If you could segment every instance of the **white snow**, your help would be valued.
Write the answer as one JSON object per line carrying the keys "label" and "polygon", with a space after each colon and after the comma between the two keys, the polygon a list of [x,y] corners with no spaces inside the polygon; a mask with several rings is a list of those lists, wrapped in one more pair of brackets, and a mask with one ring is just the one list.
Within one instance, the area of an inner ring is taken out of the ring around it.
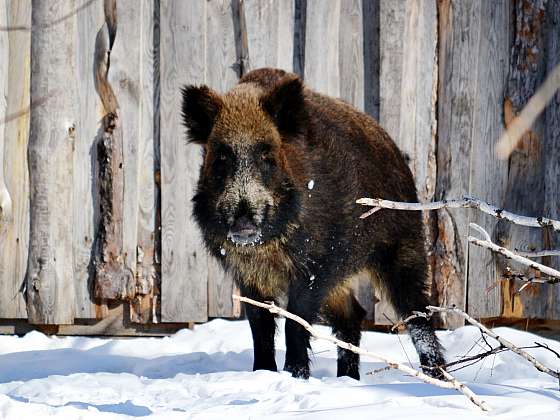
{"label": "white snow", "polygon": [[[483,414],[461,394],[422,383],[393,370],[371,375],[365,373],[384,366],[372,360],[362,360],[362,381],[336,377],[336,349],[329,343],[313,341],[312,378],[308,381],[291,378],[288,374],[263,371],[252,372],[252,342],[247,321],[215,320],[191,330],[183,330],[169,338],[106,339],[77,337],[48,337],[35,331],[22,337],[0,336],[0,419],[121,419],[139,417],[150,419],[371,419],[523,419],[559,419],[560,396],[558,380],[538,371],[529,363],[510,352],[495,355],[478,364],[457,372],[457,376],[494,408],[490,414]],[[409,359],[417,366],[417,358],[408,336],[365,332],[361,346],[405,362]],[[449,360],[466,354],[479,337],[479,331],[471,326],[439,333]],[[560,352],[560,343],[527,333],[499,327],[497,333],[520,345],[531,345],[537,340]],[[560,369],[560,359],[543,348],[529,351],[546,365]],[[279,321],[277,364],[282,367],[284,356],[283,321]],[[470,354],[483,348],[476,347]]]}

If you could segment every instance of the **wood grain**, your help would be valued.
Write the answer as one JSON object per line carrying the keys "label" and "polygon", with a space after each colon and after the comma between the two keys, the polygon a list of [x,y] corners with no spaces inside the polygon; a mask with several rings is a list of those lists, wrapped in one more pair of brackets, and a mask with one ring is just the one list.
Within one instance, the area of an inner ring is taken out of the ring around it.
{"label": "wood grain", "polygon": [[[2,31],[0,35],[0,208],[0,272],[0,317],[8,318],[25,318],[27,314],[22,290],[27,262],[29,221],[29,207],[28,203],[29,185],[27,163],[27,144],[29,128],[30,33]],[[21,2],[10,1],[0,4],[0,24],[9,27],[15,25],[31,25],[30,1]],[[11,118],[9,116],[19,115],[19,117]]]}
{"label": "wood grain", "polygon": [[341,93],[340,86],[339,35],[341,19],[341,0],[335,0],[327,2],[317,0],[308,0],[306,12],[305,57],[304,80],[309,87],[319,92],[339,98]]}
{"label": "wood grain", "polygon": [[[200,233],[196,227],[191,215],[192,207],[191,199],[195,190],[201,158],[201,149],[187,144],[184,130],[180,120],[180,86],[184,84],[201,84],[205,82],[206,71],[221,72],[234,71],[221,68],[207,69],[206,45],[207,9],[210,4],[200,1],[186,2],[175,0],[161,2],[161,42],[160,46],[161,68],[161,163],[162,221],[162,269],[161,310],[163,322],[202,321],[207,320],[208,257],[203,247]],[[212,39],[211,51],[224,51],[219,39]],[[233,43],[233,29],[227,34]],[[230,66],[234,63],[234,59],[227,62]]]}
{"label": "wood grain", "polygon": [[249,53],[252,68],[269,67],[280,68],[292,72],[293,66],[294,0],[254,0],[245,2],[245,10],[248,36]]}
{"label": "wood grain", "polygon": [[[530,131],[524,135],[517,147],[510,156],[505,204],[526,215],[545,215],[558,216],[558,162],[559,150],[557,144],[560,132],[558,93],[541,116],[532,126]],[[556,1],[549,2],[537,1],[524,5],[520,3],[516,5],[509,74],[504,110],[506,125],[523,108],[545,79],[558,63],[560,24],[549,17],[557,15],[560,10],[560,3]],[[559,319],[560,313],[558,306],[560,295],[556,287],[548,285],[535,285],[525,289],[521,294],[517,293],[521,285],[519,282],[503,281],[502,288],[504,300],[502,315],[513,317],[552,319]],[[552,248],[559,245],[559,235],[547,230],[529,229],[500,224],[498,232],[499,237],[506,246],[523,250]],[[503,270],[507,264],[518,271],[531,273],[530,269],[499,259],[499,269]],[[543,264],[558,268],[558,258],[540,258]]]}
{"label": "wood grain", "polygon": [[[220,0],[208,3],[207,10],[206,42],[207,47],[206,58],[206,77],[205,82],[214,89],[222,93],[227,91],[237,83],[238,77],[236,63],[238,59],[235,48],[236,43],[234,27],[239,25],[234,22],[234,17],[229,1]],[[239,315],[239,305],[233,302],[231,296],[235,287],[231,276],[226,275],[215,259],[208,254],[207,258],[208,282],[208,317],[231,317]],[[244,7],[248,44],[248,50],[251,68],[255,68],[255,63],[259,63],[260,57],[264,50],[259,50],[262,46],[254,45],[254,31],[261,28],[258,23],[256,29],[252,18],[255,8],[264,13],[262,9],[264,5],[259,1],[253,2],[244,2]],[[192,176],[198,179],[198,165],[192,165]],[[269,45],[270,49],[268,53],[272,58],[275,54],[273,45]],[[274,25],[269,31],[274,31]],[[270,20],[265,18],[261,15],[261,19]],[[210,46],[219,46],[219,48],[214,48]]]}
{"label": "wood grain", "polygon": [[363,27],[364,70],[364,111],[379,121],[380,85],[379,81],[380,53],[380,0],[364,0],[362,5]]}
{"label": "wood grain", "polygon": [[28,317],[30,322],[40,324],[69,324],[73,322],[75,313],[75,302],[72,259],[72,213],[73,151],[76,125],[79,118],[76,86],[68,83],[68,74],[74,74],[76,53],[75,38],[66,36],[76,31],[76,20],[74,14],[50,28],[34,28],[43,20],[51,21],[73,11],[72,2],[60,1],[53,8],[53,2],[32,1],[31,62],[31,97],[40,97],[50,95],[49,106],[32,107],[30,119],[29,158],[30,186],[30,245],[26,280]]}
{"label": "wood grain", "polygon": [[125,265],[130,268],[136,279],[136,295],[131,304],[130,314],[133,322],[146,322],[151,319],[155,278],[154,260],[155,254],[155,209],[153,87],[153,23],[154,5],[153,0],[143,0],[139,2],[132,0],[118,2],[117,15],[117,33],[111,55],[111,65],[109,71],[109,79],[119,103],[120,118],[123,132],[124,201],[123,234],[123,245]]}
{"label": "wood grain", "polygon": [[[435,193],[436,171],[435,155],[437,123],[436,119],[437,81],[438,72],[436,51],[437,41],[437,6],[435,0],[423,1],[410,0],[405,2],[380,2],[380,53],[381,57],[379,81],[380,91],[380,123],[387,130],[406,157],[415,180],[420,202],[432,201]],[[425,212],[424,221],[427,238],[426,247],[431,250],[434,240],[431,227],[434,215]],[[396,316],[385,301],[381,300],[376,307],[377,312],[376,321],[380,323],[388,321],[378,313],[390,312],[389,316],[394,320]]]}
{"label": "wood grain", "polygon": [[[436,198],[438,200],[462,195],[469,191],[471,133],[474,97],[474,74],[473,67],[477,62],[478,52],[480,17],[480,2],[461,2],[441,1],[439,5],[439,65],[438,110],[438,136]],[[466,234],[469,220],[467,211],[452,211],[438,210],[437,223],[436,259],[440,275],[436,282],[439,303],[443,306],[456,305],[463,308],[466,304],[467,248]],[[461,324],[459,319],[447,318],[447,323],[454,325]]]}
{"label": "wood grain", "polygon": [[[77,54],[79,58],[76,62],[76,80],[78,84],[79,108],[79,117],[76,127],[77,140],[74,146],[74,168],[73,197],[75,205],[73,209],[73,255],[76,318],[102,318],[107,312],[106,304],[93,298],[94,268],[93,270],[94,244],[100,218],[99,207],[97,152],[96,144],[103,130],[101,122],[104,114],[102,104],[96,91],[93,72],[96,35],[105,22],[103,2],[90,4],[86,12],[76,14],[77,24],[76,44]],[[87,5],[87,0],[80,0],[79,4],[83,6]]]}

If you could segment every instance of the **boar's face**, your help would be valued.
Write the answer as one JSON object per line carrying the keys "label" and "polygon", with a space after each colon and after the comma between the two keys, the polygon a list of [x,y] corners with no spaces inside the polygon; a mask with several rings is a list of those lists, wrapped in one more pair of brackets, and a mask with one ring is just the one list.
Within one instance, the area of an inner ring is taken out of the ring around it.
{"label": "boar's face", "polygon": [[212,248],[226,244],[238,246],[258,246],[271,240],[281,238],[296,221],[299,208],[299,196],[287,157],[288,145],[302,135],[305,128],[303,88],[300,80],[294,76],[288,76],[267,92],[250,83],[238,84],[233,90],[221,96],[204,86],[200,87],[188,86],[183,89],[183,118],[191,141],[204,146],[204,161],[201,169],[197,193],[194,198],[194,215],[204,234],[208,245]]}

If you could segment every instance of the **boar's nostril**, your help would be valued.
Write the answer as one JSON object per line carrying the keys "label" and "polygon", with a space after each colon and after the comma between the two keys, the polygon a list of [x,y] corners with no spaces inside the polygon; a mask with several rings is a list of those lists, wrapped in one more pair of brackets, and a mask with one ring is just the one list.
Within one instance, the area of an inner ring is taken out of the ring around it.
{"label": "boar's nostril", "polygon": [[228,234],[228,238],[233,242],[237,244],[245,245],[250,244],[255,244],[260,241],[261,234],[260,231],[254,223],[245,216],[242,216],[235,221],[230,230]]}

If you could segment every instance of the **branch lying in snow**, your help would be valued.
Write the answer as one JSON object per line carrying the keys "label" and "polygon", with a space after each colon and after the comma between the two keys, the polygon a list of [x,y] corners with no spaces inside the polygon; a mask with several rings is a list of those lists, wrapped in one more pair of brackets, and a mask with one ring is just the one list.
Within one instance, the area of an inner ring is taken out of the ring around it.
{"label": "branch lying in snow", "polygon": [[530,217],[517,215],[472,197],[465,196],[461,199],[442,200],[442,201],[426,203],[406,203],[380,199],[364,198],[357,199],[356,203],[367,206],[372,206],[373,208],[361,215],[360,218],[365,218],[382,209],[408,210],[412,211],[431,210],[435,210],[443,208],[474,208],[498,218],[507,220],[515,224],[530,227],[542,227],[540,228],[551,227],[555,231],[560,231],[560,221],[542,217]]}
{"label": "branch lying in snow", "polygon": [[321,334],[302,318],[283,309],[277,306],[273,303],[265,303],[257,301],[237,295],[232,295],[233,299],[266,309],[273,314],[277,314],[296,322],[304,327],[313,337],[333,343],[339,347],[361,355],[368,356],[387,363],[390,368],[400,370],[425,382],[442,388],[455,389],[465,395],[472,402],[484,411],[489,411],[490,407],[466,386],[458,381],[448,373],[443,370],[442,374],[449,382],[436,379],[410,367],[387,358],[385,356],[365,350],[361,348],[340,340],[330,335]]}
{"label": "branch lying in snow", "polygon": [[473,318],[465,312],[458,308],[454,307],[448,308],[433,306],[427,306],[428,314],[420,313],[416,316],[421,316],[423,317],[430,316],[434,313],[453,313],[459,315],[472,325],[476,326],[483,332],[497,341],[502,345],[525,359],[535,366],[536,369],[553,377],[560,380],[560,371],[555,371],[545,366],[531,355],[504,338],[499,336],[495,333]]}
{"label": "branch lying in snow", "polygon": [[[521,256],[492,242],[488,233],[480,226],[474,223],[470,223],[469,226],[476,230],[484,236],[484,239],[479,239],[472,236],[468,236],[468,241],[478,246],[484,247],[501,254],[510,259],[517,262],[530,267],[556,279],[560,279],[560,271],[554,269]],[[534,278],[531,282],[540,283],[555,283],[560,282],[560,280],[555,280],[551,282],[551,280]]]}

